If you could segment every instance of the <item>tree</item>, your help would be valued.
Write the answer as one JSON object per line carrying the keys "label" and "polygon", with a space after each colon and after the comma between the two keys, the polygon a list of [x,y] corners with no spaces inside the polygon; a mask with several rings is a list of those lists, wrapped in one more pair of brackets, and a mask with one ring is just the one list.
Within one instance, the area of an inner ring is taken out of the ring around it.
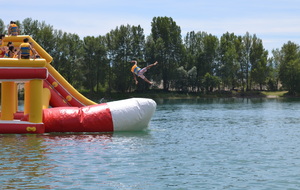
{"label": "tree", "polygon": [[56,47],[56,51],[59,51],[60,57],[60,61],[59,61],[63,66],[60,70],[61,74],[65,77],[67,81],[78,88],[82,86],[82,82],[83,76],[82,72],[83,70],[81,69],[82,65],[85,65],[82,58],[83,50],[83,43],[79,36],[76,34],[64,33],[62,37],[58,42],[59,47]]}
{"label": "tree", "polygon": [[202,77],[200,73],[201,71],[201,66],[200,64],[202,63],[200,59],[201,55],[204,54],[203,45],[203,35],[204,33],[199,32],[197,33],[193,31],[187,33],[184,39],[184,44],[185,52],[186,58],[185,56],[186,67],[189,68],[193,68],[194,72],[195,72],[194,81],[191,81],[192,77],[191,79],[190,77],[189,84],[194,84],[195,88],[196,86],[199,90],[201,86],[201,77]]}
{"label": "tree", "polygon": [[197,69],[194,65],[189,71],[188,69],[188,80],[187,84],[189,88],[190,86],[190,89],[192,92],[196,92],[197,90],[198,83],[197,78]]}
{"label": "tree", "polygon": [[209,72],[212,76],[213,75],[217,57],[217,50],[219,43],[219,41],[217,37],[212,35],[205,32],[198,32],[196,33],[194,31],[187,33],[187,34],[185,38],[185,43],[184,45],[186,53],[186,58],[187,64],[189,68],[195,66],[197,69],[197,76],[196,78],[198,86],[198,89],[201,88],[202,81],[205,74]]}
{"label": "tree", "polygon": [[0,34],[5,34],[6,33],[6,29],[4,28],[6,28],[4,23],[2,19],[0,19]]}
{"label": "tree", "polygon": [[[284,73],[297,72],[298,59],[289,59],[290,54],[294,54],[286,47],[269,59],[260,39],[247,33],[243,36],[238,36],[228,32],[222,35],[220,39],[213,35],[202,31],[198,32],[188,32],[183,41],[180,28],[171,17],[154,17],[151,23],[151,34],[145,38],[144,31],[140,26],[121,25],[104,36],[87,36],[82,39],[77,35],[64,32],[60,30],[55,30],[51,25],[28,18],[24,19],[21,25],[18,20],[17,22],[25,35],[31,35],[53,58],[53,66],[73,85],[77,88],[91,92],[116,91],[120,92],[149,90],[149,84],[142,82],[135,86],[130,69],[132,65],[129,61],[134,58],[138,60],[140,68],[157,61],[159,66],[147,73],[147,78],[154,80],[158,87],[162,83],[163,89],[167,91],[171,88],[182,91],[192,91],[211,90],[216,87],[211,82],[216,78],[224,88],[231,88],[240,87],[250,90],[252,84],[262,86],[268,82],[269,87],[278,86],[279,78],[284,80],[284,86],[292,92],[297,90],[297,86],[290,86],[291,78]],[[0,18],[0,31],[6,32],[3,22]],[[295,81],[297,74],[292,73]],[[286,65],[281,65],[282,61]]]}
{"label": "tree", "polygon": [[84,64],[82,68],[86,80],[85,83],[88,88],[89,92],[94,92],[98,89],[96,88],[95,90],[95,88],[97,84],[97,76],[99,71],[99,66],[101,63],[101,55],[99,52],[102,50],[99,50],[100,45],[99,44],[99,39],[93,36],[88,36],[83,38],[83,47],[84,51],[83,56]]}
{"label": "tree", "polygon": [[128,87],[129,76],[128,73],[130,65],[129,66],[128,62],[131,56],[131,52],[130,46],[131,42],[130,35],[130,27],[132,26],[126,25],[128,26],[120,25],[122,26],[118,27],[110,32],[108,38],[111,39],[109,48],[112,63],[112,72],[115,76],[114,77],[114,85],[115,89],[122,91],[120,92],[125,92]]}
{"label": "tree", "polygon": [[285,88],[289,91],[289,93],[294,95],[295,94],[300,91],[300,60],[299,45],[296,44],[290,41],[287,42],[289,43],[284,44],[282,48],[281,49],[281,56],[279,72],[279,76],[283,86]]}
{"label": "tree", "polygon": [[208,73],[207,72],[203,78],[203,83],[204,87],[206,90],[206,92],[212,92],[214,88],[218,87],[220,83],[220,79],[216,76],[213,76]]}
{"label": "tree", "polygon": [[181,91],[186,92],[188,91],[188,72],[183,68],[185,67],[181,66],[180,67],[176,69],[176,75],[177,77],[173,82],[172,88],[173,86],[177,91]]}
{"label": "tree", "polygon": [[110,72],[110,67],[107,54],[106,37],[104,36],[100,36],[97,38],[98,44],[97,51],[97,55],[96,59],[98,60],[97,65],[97,69],[96,67],[97,72],[96,85],[96,91],[99,92],[101,86],[104,90],[108,91],[107,87],[109,86],[108,80]]}
{"label": "tree", "polygon": [[55,54],[56,50],[55,51],[56,46],[55,31],[53,28],[53,26],[47,24],[43,21],[44,22],[40,22],[36,20],[32,20],[31,18],[27,18],[23,20],[22,25],[20,23],[20,27],[25,35],[30,35],[39,45],[45,49],[45,51],[51,55]]}
{"label": "tree", "polygon": [[[131,43],[130,48],[131,49],[130,52],[131,59],[135,58],[139,60],[140,62],[140,63],[144,64],[145,60],[145,38],[144,31],[141,27],[140,25],[136,26],[132,26],[130,32]],[[136,86],[133,82],[132,84],[132,74],[130,74],[129,73],[131,72],[126,72],[129,74],[129,78],[128,85],[129,83],[129,90],[131,91],[136,88],[138,92],[139,91],[143,91],[149,88],[149,85],[146,83],[140,83],[137,85]],[[155,61],[151,62],[152,63]],[[130,67],[132,66],[131,64]]]}
{"label": "tree", "polygon": [[201,70],[201,76],[205,76],[207,74],[205,73],[210,73],[212,76],[214,73],[213,71],[216,63],[217,57],[217,50],[219,45],[219,41],[217,37],[210,34],[208,34],[204,33],[203,38],[203,45],[202,54],[200,57],[199,61],[202,62]]}
{"label": "tree", "polygon": [[140,63],[143,62],[144,54],[144,50],[145,38],[143,33],[143,29],[139,26],[134,26],[126,25],[128,26],[121,25],[121,26],[116,28],[116,29],[111,31],[110,33],[106,35],[108,48],[108,54],[111,64],[112,73],[114,74],[113,78],[115,90],[116,89],[119,91],[124,92],[129,89],[132,85],[132,75],[130,71],[131,64],[129,61],[134,57],[138,58]]}
{"label": "tree", "polygon": [[248,87],[248,85],[245,85],[248,83],[248,74],[249,70],[248,63],[248,58],[246,50],[246,46],[243,40],[244,38],[241,36],[237,36],[237,38],[235,42],[237,55],[238,55],[237,60],[239,64],[239,69],[237,75],[239,85],[242,89],[244,92],[246,86],[246,90]]}
{"label": "tree", "polygon": [[30,35],[31,37],[37,41],[39,40],[40,26],[40,22],[37,20],[32,20],[31,18],[27,18],[25,19],[24,19],[22,23],[23,29],[24,34],[26,35]]}
{"label": "tree", "polygon": [[176,25],[176,23],[172,18],[168,17],[154,17],[151,24],[152,28],[151,29],[151,38],[154,45],[148,43],[146,44],[154,48],[154,52],[155,56],[159,62],[160,70],[163,82],[163,89],[167,91],[170,87],[170,83],[175,77],[175,72],[182,60],[183,48],[182,40],[181,35],[181,31],[180,27]]}
{"label": "tree", "polygon": [[268,59],[269,76],[268,81],[268,89],[271,90],[278,90],[279,84],[279,70],[281,55],[281,53],[279,49],[275,49],[271,51],[273,56]]}
{"label": "tree", "polygon": [[[246,32],[246,33],[242,38],[242,45],[239,57],[240,65],[241,63],[241,68],[242,80],[243,80],[245,76],[246,91],[248,91],[250,88],[250,83],[249,76],[251,68],[250,55],[252,47],[253,37],[253,36],[248,33],[250,32]],[[244,85],[243,86],[244,88]]]}
{"label": "tree", "polygon": [[259,84],[260,88],[261,91],[262,89],[262,85],[265,84],[266,80],[268,76],[267,61],[268,56],[268,52],[263,48],[262,40],[257,38],[255,34],[252,39],[252,46],[250,54],[251,70],[251,79],[254,83]]}
{"label": "tree", "polygon": [[227,32],[221,36],[219,50],[219,60],[217,70],[218,75],[221,79],[223,83],[224,87],[228,87],[234,89],[237,84],[237,75],[239,68],[238,59],[237,61],[238,55],[236,49],[235,43],[237,38],[238,37],[233,34],[235,33],[229,33]]}
{"label": "tree", "polygon": [[200,55],[203,51],[202,46],[202,37],[201,32],[196,33],[195,31],[192,31],[187,33],[184,39],[184,45],[186,57],[186,67],[189,68],[193,68],[191,67],[197,66],[197,58],[199,53]]}

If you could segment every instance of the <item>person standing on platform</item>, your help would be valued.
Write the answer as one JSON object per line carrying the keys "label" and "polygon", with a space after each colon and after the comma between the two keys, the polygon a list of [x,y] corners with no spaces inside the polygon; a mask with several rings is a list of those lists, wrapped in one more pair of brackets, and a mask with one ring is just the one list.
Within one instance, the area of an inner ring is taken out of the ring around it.
{"label": "person standing on platform", "polygon": [[14,36],[20,35],[19,34],[19,28],[16,23],[17,22],[12,21],[11,20],[10,25],[8,29],[8,35],[11,36],[9,35]]}
{"label": "person standing on platform", "polygon": [[[29,42],[29,39],[28,38],[24,38],[23,43],[19,46],[19,50],[15,53],[17,54],[19,59],[21,58],[22,59],[30,59],[30,52],[31,50],[34,55],[35,55],[37,54],[35,50],[32,47]],[[33,58],[35,59],[35,56]]]}

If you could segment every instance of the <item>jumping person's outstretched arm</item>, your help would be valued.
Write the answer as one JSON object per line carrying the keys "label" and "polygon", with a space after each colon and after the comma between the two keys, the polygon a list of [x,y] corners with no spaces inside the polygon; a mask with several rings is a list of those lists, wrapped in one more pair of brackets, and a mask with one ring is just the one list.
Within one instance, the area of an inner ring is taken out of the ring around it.
{"label": "jumping person's outstretched arm", "polygon": [[135,79],[135,84],[138,84],[138,81],[135,74],[133,72],[134,81]]}

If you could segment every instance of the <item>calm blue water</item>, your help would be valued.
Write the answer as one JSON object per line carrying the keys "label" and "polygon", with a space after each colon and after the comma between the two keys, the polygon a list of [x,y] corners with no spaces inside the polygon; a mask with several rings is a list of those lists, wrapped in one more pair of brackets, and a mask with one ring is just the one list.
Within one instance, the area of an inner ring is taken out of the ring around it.
{"label": "calm blue water", "polygon": [[300,189],[300,99],[202,99],[198,100],[157,100],[157,110],[152,120],[148,131],[128,133],[76,134],[15,135],[0,135],[0,189],[120,189],[124,190],[139,189],[151,190],[156,189],[175,189],[179,190],[192,189],[254,189],[264,190]]}

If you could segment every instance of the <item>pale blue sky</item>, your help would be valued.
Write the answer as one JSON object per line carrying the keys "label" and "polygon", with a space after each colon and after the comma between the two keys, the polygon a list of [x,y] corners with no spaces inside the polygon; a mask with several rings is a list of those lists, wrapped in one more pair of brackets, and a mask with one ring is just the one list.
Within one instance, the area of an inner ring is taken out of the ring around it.
{"label": "pale blue sky", "polygon": [[153,17],[162,16],[172,17],[182,31],[182,36],[191,31],[203,31],[219,37],[226,32],[234,33],[237,35],[243,35],[248,31],[251,35],[256,34],[258,38],[262,39],[265,48],[269,51],[276,48],[281,48],[284,43],[291,41],[300,44],[300,0],[187,0],[126,0],[83,0],[79,1],[69,0],[55,0],[47,1],[29,0],[23,1],[17,0],[12,3],[2,3],[1,12],[1,19],[7,24],[12,20],[17,20],[22,21],[26,18],[32,18],[33,20],[44,21],[52,26],[65,32],[75,33],[82,37],[104,35],[117,27],[121,25],[140,25],[144,29],[145,35],[149,35],[151,31],[151,22]]}

